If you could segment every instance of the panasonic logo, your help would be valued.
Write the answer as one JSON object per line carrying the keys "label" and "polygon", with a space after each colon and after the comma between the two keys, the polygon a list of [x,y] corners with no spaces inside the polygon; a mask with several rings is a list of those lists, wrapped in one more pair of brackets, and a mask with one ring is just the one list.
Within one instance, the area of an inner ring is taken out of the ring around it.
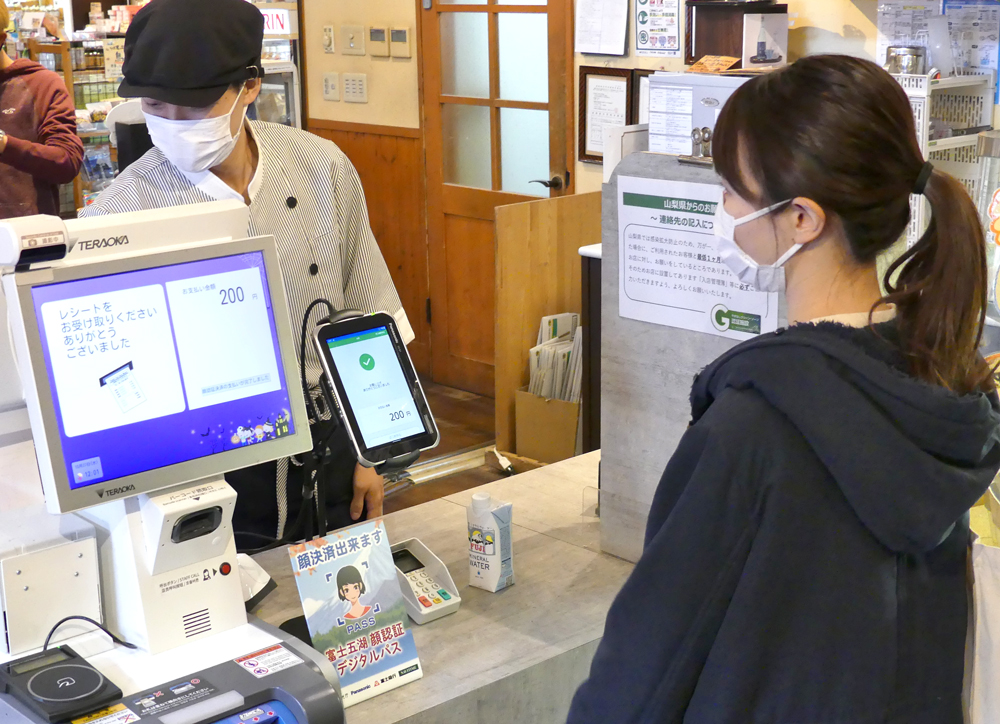
{"label": "panasonic logo", "polygon": [[119,246],[128,245],[129,240],[126,234],[118,237],[110,237],[101,239],[83,240],[77,243],[81,250],[93,250]]}
{"label": "panasonic logo", "polygon": [[114,497],[125,493],[134,492],[135,488],[135,485],[129,485],[121,487],[105,490],[98,490],[96,491],[99,497],[103,499],[103,497]]}

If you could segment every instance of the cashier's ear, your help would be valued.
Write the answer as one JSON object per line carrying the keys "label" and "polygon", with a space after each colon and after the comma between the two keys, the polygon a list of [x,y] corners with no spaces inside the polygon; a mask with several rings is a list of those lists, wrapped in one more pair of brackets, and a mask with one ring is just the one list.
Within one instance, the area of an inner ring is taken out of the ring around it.
{"label": "cashier's ear", "polygon": [[829,228],[831,220],[823,209],[813,200],[803,197],[795,197],[780,217],[792,244],[803,245],[814,241],[822,236]]}
{"label": "cashier's ear", "polygon": [[260,78],[254,78],[246,81],[245,86],[245,91],[240,101],[249,107],[259,96],[262,88],[262,82]]}

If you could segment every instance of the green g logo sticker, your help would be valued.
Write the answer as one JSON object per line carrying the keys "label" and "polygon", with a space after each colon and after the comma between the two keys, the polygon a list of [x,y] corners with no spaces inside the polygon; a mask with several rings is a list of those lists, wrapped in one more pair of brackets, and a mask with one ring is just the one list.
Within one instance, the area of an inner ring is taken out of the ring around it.
{"label": "green g logo sticker", "polygon": [[759,335],[761,331],[761,316],[735,311],[731,311],[721,303],[713,308],[710,315],[713,326],[720,331],[733,331]]}

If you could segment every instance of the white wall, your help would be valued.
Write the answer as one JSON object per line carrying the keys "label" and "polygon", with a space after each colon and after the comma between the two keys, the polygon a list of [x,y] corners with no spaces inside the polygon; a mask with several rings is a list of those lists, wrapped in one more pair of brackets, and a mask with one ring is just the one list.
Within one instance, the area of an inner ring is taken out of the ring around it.
{"label": "white wall", "polygon": [[[302,32],[307,74],[304,87],[308,98],[309,114],[313,119],[410,128],[420,128],[420,107],[417,54],[418,42],[416,31],[417,0],[304,0],[304,25]],[[344,55],[340,29],[344,25],[404,27],[410,28],[411,59]],[[323,75],[328,72],[341,73],[341,97],[343,97],[343,73],[365,73],[368,77],[368,104],[325,101],[323,97]],[[323,48],[323,28],[332,24],[336,31],[335,54],[326,54]]]}
{"label": "white wall", "polygon": [[[874,59],[876,40],[876,22],[877,0],[787,0],[790,15],[789,51],[790,61],[806,55],[828,52],[850,54]],[[629,55],[623,57],[576,54],[575,59],[577,79],[580,65],[625,68],[653,69],[679,72],[686,69],[682,59],[639,58],[634,53],[634,0],[630,0]],[[600,190],[602,183],[601,165],[578,162],[576,166],[576,192],[581,193]]]}
{"label": "white wall", "polygon": [[22,391],[18,375],[14,363],[7,327],[7,321],[6,304],[4,296],[0,291],[0,413],[13,408],[23,406]]}

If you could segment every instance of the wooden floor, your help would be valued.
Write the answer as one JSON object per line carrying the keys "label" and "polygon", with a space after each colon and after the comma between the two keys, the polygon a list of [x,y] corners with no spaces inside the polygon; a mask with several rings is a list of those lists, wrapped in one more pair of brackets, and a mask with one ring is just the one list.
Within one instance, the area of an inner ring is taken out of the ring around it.
{"label": "wooden floor", "polygon": [[431,410],[437,423],[441,436],[441,441],[438,447],[425,453],[421,458],[421,462],[448,455],[471,448],[480,447],[492,443],[495,438],[494,400],[433,383],[422,383]]}
{"label": "wooden floor", "polygon": [[[438,447],[423,454],[419,462],[425,462],[472,448],[478,448],[492,443],[495,439],[494,400],[432,383],[422,383],[427,398],[441,435],[441,441]],[[386,513],[404,509],[488,483],[501,478],[503,474],[487,465],[409,487],[386,498],[384,509]]]}
{"label": "wooden floor", "polygon": [[412,486],[387,497],[384,504],[384,510],[386,514],[421,504],[486,484],[505,477],[504,474],[489,466],[483,466]]}

